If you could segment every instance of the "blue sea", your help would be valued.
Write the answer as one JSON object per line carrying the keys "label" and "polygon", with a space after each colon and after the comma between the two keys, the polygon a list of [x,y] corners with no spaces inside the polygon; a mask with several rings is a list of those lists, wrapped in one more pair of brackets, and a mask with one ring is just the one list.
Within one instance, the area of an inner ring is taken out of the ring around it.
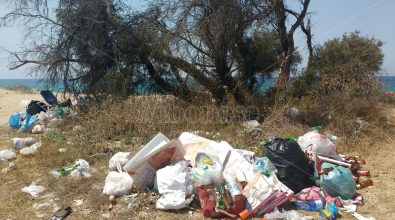
{"label": "blue sea", "polygon": [[19,86],[25,86],[34,89],[42,90],[47,89],[51,89],[53,88],[49,88],[43,81],[36,79],[0,79],[0,87],[4,88],[8,87]]}
{"label": "blue sea", "polygon": [[[0,87],[3,87],[21,86],[21,85],[26,86],[33,89],[36,89],[40,90],[49,89],[53,91],[61,90],[61,86],[56,86],[56,88],[50,87],[47,86],[46,83],[40,80],[36,79],[0,79]],[[384,88],[384,91],[395,92],[395,76],[380,76],[381,81],[382,80]],[[270,80],[266,80],[266,83],[262,84],[262,88],[259,89],[260,91],[265,90],[272,85],[274,81],[273,79],[268,79]]]}

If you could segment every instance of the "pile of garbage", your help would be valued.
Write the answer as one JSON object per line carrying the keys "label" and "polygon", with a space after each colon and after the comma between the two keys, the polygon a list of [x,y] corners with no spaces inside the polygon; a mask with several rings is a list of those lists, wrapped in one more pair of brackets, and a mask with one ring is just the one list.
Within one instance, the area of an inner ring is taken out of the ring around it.
{"label": "pile of garbage", "polygon": [[[74,116],[78,113],[72,110],[72,104],[70,99],[62,102],[59,102],[52,92],[47,90],[44,90],[39,93],[47,103],[35,100],[25,100],[21,103],[25,105],[25,111],[17,112],[11,115],[8,122],[9,128],[18,129],[18,132],[30,132],[34,134],[41,134],[56,130],[52,125],[52,124],[66,116]],[[26,137],[24,138],[16,137],[12,139],[15,149],[17,149],[21,155],[27,155],[34,154],[42,146],[42,142],[32,137]],[[11,149],[0,150],[0,161],[9,165],[1,169],[1,173],[5,174],[17,168],[15,162],[10,162],[8,161],[16,158],[15,152]]]}
{"label": "pile of garbage", "polygon": [[34,134],[38,134],[47,132],[52,131],[51,124],[67,115],[73,116],[76,115],[76,112],[72,110],[72,103],[70,99],[62,102],[59,102],[52,92],[47,90],[40,91],[40,93],[46,103],[40,101],[34,100],[26,100],[22,102],[25,106],[25,111],[17,112],[11,115],[8,122],[9,127],[14,129],[18,129],[18,132],[23,132],[30,131]]}
{"label": "pile of garbage", "polygon": [[[188,207],[195,200],[199,201],[203,216],[209,218],[237,218],[246,219],[250,217],[263,216],[267,219],[312,219],[299,214],[296,209],[316,212],[324,219],[335,219],[340,210],[351,214],[358,219],[368,219],[356,213],[356,204],[362,203],[362,197],[355,191],[373,184],[368,170],[360,170],[365,161],[360,158],[338,154],[333,140],[337,137],[324,135],[317,131],[311,131],[298,138],[275,138],[263,144],[264,154],[260,155],[247,150],[235,149],[225,141],[217,142],[186,132],[182,133],[179,138],[171,141],[160,132],[135,155],[127,152],[119,152],[112,157],[109,162],[110,172],[106,178],[103,193],[110,196],[110,208],[114,205],[117,197],[141,191],[157,192],[160,196],[156,203],[156,208],[160,210],[176,210]],[[290,203],[294,210],[281,211],[277,209],[286,203]]]}
{"label": "pile of garbage", "polygon": [[[62,120],[67,116],[75,116],[77,113],[72,109],[73,105],[70,99],[60,102],[52,92],[47,90],[40,91],[40,93],[46,103],[35,100],[25,100],[21,103],[25,105],[25,111],[17,112],[11,115],[8,122],[9,128],[18,129],[18,132],[27,132],[31,131],[32,134],[41,134],[50,132],[56,130],[53,125],[56,121]],[[88,162],[82,159],[77,159],[73,165],[56,169],[50,172],[50,174],[56,177],[65,176],[70,176],[74,178],[89,178],[91,169]],[[21,155],[27,155],[34,154],[42,145],[41,141],[34,137],[16,137],[12,139],[15,149],[18,150]],[[9,165],[1,169],[1,174],[6,174],[16,168],[15,162],[10,162],[10,160],[16,159],[17,156],[13,149],[0,150],[0,161]],[[39,185],[34,181],[31,186],[23,188],[22,191],[29,193],[34,197],[44,191],[44,187]],[[83,129],[80,125],[78,129]]]}

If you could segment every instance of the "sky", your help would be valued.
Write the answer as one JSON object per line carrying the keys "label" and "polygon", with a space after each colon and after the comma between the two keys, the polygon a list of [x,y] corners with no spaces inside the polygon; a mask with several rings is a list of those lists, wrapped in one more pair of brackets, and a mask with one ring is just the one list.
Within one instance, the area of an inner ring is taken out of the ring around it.
{"label": "sky", "polygon": [[[313,44],[322,44],[327,41],[336,37],[340,37],[345,33],[352,32],[356,30],[360,31],[363,36],[374,37],[384,42],[382,49],[385,56],[382,68],[384,74],[395,75],[395,20],[392,16],[395,12],[395,0],[311,0],[309,11],[313,13],[312,20]],[[0,79],[32,78],[27,75],[27,67],[20,68],[15,70],[9,70],[9,64],[10,60],[7,51],[17,51],[23,47],[24,25],[15,25],[10,27],[0,28]],[[304,61],[301,66],[305,66],[308,53],[306,49],[304,36],[299,30],[295,35],[295,43],[301,53],[304,57]],[[10,8],[0,7],[0,16],[8,12]],[[290,6],[296,6],[296,0],[288,0]],[[130,2],[140,2],[137,0]],[[2,2],[6,0],[0,0]]]}

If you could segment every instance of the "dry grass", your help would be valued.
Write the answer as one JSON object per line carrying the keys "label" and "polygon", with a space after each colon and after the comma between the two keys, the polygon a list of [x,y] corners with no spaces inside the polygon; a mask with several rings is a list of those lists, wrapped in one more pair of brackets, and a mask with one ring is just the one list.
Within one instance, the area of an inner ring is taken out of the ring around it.
{"label": "dry grass", "polygon": [[[83,147],[88,148],[93,152],[106,152],[108,150],[108,142],[121,142],[123,146],[129,146],[138,147],[148,142],[153,136],[159,132],[163,133],[170,138],[177,138],[181,132],[188,131],[193,131],[197,132],[201,135],[211,139],[216,138],[224,138],[224,134],[231,132],[231,136],[237,136],[236,128],[240,128],[240,123],[248,119],[252,111],[256,114],[257,109],[252,107],[242,108],[230,105],[224,106],[217,106],[213,104],[201,105],[187,103],[177,99],[172,96],[137,96],[116,104],[112,103],[103,104],[99,106],[92,107],[81,113],[74,119],[72,123],[67,123],[62,126],[68,135],[78,140],[76,143],[77,147]],[[73,128],[77,125],[83,126],[83,132],[73,132]]]}

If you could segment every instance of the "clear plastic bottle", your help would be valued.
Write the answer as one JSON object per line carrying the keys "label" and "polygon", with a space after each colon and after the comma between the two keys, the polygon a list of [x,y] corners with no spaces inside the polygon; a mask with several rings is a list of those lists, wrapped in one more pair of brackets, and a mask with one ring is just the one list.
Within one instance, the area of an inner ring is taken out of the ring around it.
{"label": "clear plastic bottle", "polygon": [[296,203],[295,204],[298,209],[302,209],[308,211],[318,211],[323,209],[325,205],[325,202],[321,200],[304,201],[298,200],[294,202]]}
{"label": "clear plastic bottle", "polygon": [[238,195],[242,194],[239,184],[235,181],[237,181],[235,178],[228,174],[224,174],[224,179],[227,187],[232,197],[234,198]]}
{"label": "clear plastic bottle", "polygon": [[19,149],[22,148],[26,147],[28,145],[35,143],[36,140],[35,139],[31,137],[26,137],[28,138],[13,138],[13,141],[15,148]]}
{"label": "clear plastic bottle", "polygon": [[42,145],[41,142],[36,142],[36,143],[32,145],[29,147],[22,148],[20,151],[21,154],[32,154],[36,152],[41,146]]}

